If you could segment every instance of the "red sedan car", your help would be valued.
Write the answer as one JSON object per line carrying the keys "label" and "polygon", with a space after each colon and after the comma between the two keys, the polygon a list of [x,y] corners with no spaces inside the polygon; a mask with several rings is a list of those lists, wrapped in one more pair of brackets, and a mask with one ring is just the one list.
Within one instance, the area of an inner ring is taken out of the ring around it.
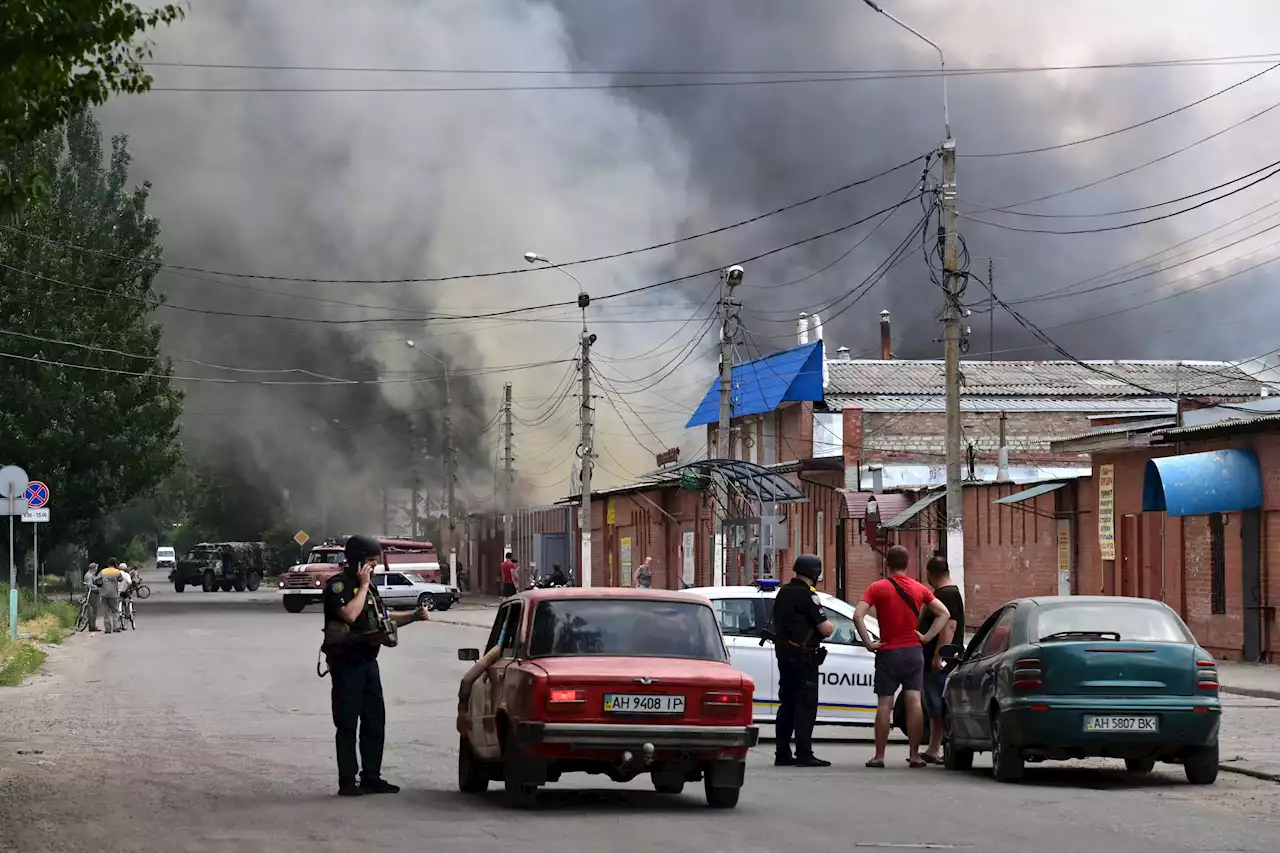
{"label": "red sedan car", "polygon": [[460,649],[461,660],[481,661],[470,674],[474,681],[460,719],[459,786],[465,792],[482,792],[490,781],[502,781],[510,801],[522,807],[531,804],[538,788],[568,772],[602,774],[623,783],[647,772],[659,792],[679,794],[687,782],[703,781],[708,805],[717,808],[734,808],[744,781],[747,750],[758,742],[758,729],[752,725],[753,681],[731,666],[710,601],[689,593],[648,589],[562,588],[529,590],[501,605],[482,658],[479,649]]}

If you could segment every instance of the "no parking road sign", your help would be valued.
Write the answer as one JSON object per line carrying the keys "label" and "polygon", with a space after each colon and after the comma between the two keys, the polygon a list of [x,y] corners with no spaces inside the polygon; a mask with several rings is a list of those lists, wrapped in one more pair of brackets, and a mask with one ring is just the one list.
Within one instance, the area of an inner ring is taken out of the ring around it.
{"label": "no parking road sign", "polygon": [[50,496],[49,488],[43,482],[37,481],[31,481],[25,489],[24,496],[30,509],[38,509],[47,506]]}

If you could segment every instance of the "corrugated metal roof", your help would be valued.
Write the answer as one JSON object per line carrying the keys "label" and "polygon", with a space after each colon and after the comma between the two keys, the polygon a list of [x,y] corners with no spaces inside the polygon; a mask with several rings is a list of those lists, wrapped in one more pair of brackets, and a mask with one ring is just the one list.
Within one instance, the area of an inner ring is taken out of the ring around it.
{"label": "corrugated metal roof", "polygon": [[1193,436],[1206,436],[1210,434],[1224,434],[1240,431],[1247,431],[1257,426],[1265,426],[1269,424],[1280,422],[1280,413],[1238,418],[1194,426],[1181,427],[1159,430],[1159,438],[1169,438]]}
{"label": "corrugated metal roof", "polygon": [[[735,417],[773,411],[784,401],[821,401],[823,397],[823,342],[819,341],[750,361],[733,365],[731,401],[731,415]],[[720,402],[720,380],[716,379],[712,384],[704,398],[687,423],[686,428],[708,424],[718,421]]]}
{"label": "corrugated metal roof", "polygon": [[[966,394],[961,397],[962,411],[979,412],[1048,412],[1173,414],[1176,410],[1176,403],[1162,398],[1145,398],[1114,400],[1091,398],[1012,397],[970,396]],[[829,409],[840,410],[847,407],[857,407],[866,412],[880,413],[922,412],[921,413],[945,412],[945,396],[872,394],[860,395],[828,394],[824,402]]]}
{"label": "corrugated metal roof", "polygon": [[[1206,397],[1247,397],[1259,394],[1262,385],[1232,362],[1156,361],[1089,361],[1086,366],[1070,361],[964,361],[961,365],[967,395],[991,395],[1071,397],[1139,397],[1152,395],[1144,387],[1158,394]],[[934,395],[945,394],[940,360],[869,360],[829,360],[830,382],[827,389],[829,395],[897,394]]]}
{"label": "corrugated metal roof", "polygon": [[1160,418],[1135,420],[1120,424],[1101,426],[1079,434],[1054,440],[1057,442],[1064,442],[1080,440],[1102,435],[1121,434],[1129,432],[1141,432],[1176,425],[1176,419]]}
{"label": "corrugated metal roof", "polygon": [[844,517],[851,519],[864,519],[866,515],[866,506],[871,498],[875,497],[880,519],[894,518],[910,506],[911,501],[908,495],[894,492],[876,494],[871,492],[863,492],[841,489],[836,491],[842,499],[845,509]]}
{"label": "corrugated metal roof", "polygon": [[896,529],[900,528],[925,509],[945,497],[945,491],[940,491],[925,496],[882,526],[889,529]]}
{"label": "corrugated metal roof", "polygon": [[1013,494],[997,499],[991,503],[1006,505],[1019,503],[1028,500],[1053,492],[1067,485],[1064,481],[1054,483],[1043,483]]}

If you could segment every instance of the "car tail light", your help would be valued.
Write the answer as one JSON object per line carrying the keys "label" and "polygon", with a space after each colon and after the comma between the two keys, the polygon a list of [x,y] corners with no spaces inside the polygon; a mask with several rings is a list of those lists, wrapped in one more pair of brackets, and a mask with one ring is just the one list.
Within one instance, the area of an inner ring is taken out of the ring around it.
{"label": "car tail light", "polygon": [[1016,660],[1013,675],[1013,688],[1020,690],[1033,690],[1043,687],[1041,661],[1035,657]]}
{"label": "car tail light", "polygon": [[585,702],[585,691],[573,689],[552,688],[549,693],[548,704],[561,704],[580,703]]}
{"label": "car tail light", "polygon": [[1215,661],[1210,658],[1197,658],[1196,664],[1197,689],[1215,692],[1219,689],[1219,679]]}
{"label": "car tail light", "polygon": [[737,707],[742,705],[742,694],[734,692],[715,692],[704,695],[704,704],[717,707]]}

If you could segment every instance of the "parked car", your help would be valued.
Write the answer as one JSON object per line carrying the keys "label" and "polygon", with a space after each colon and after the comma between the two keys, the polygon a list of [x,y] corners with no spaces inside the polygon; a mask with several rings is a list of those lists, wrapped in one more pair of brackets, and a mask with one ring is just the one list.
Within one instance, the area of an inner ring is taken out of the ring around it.
{"label": "parked car", "polygon": [[1157,761],[1182,764],[1189,783],[1212,784],[1218,774],[1220,707],[1216,664],[1175,612],[1159,601],[1126,597],[1082,596],[1027,598],[1006,603],[986,620],[967,647],[949,646],[943,651],[949,667],[945,698],[944,763],[949,770],[969,769],[975,752],[991,751],[996,781],[1019,782],[1026,762],[1094,757],[1121,758],[1134,773],[1149,772]]}
{"label": "parked car", "polygon": [[420,575],[407,571],[386,571],[379,569],[374,576],[374,584],[379,594],[389,608],[414,608],[424,606],[431,610],[447,611],[460,597],[457,588],[444,584],[430,582]]}
{"label": "parked car", "polygon": [[[744,781],[747,750],[758,741],[758,729],[751,724],[753,680],[732,666],[708,599],[690,593],[649,589],[557,588],[527,591],[504,602],[499,609],[486,648],[501,647],[501,656],[473,685],[470,696],[470,728],[459,737],[459,787],[466,792],[483,792],[491,781],[502,780],[508,797],[515,805],[531,805],[539,787],[569,772],[601,774],[622,783],[648,772],[657,791],[678,795],[687,782],[703,781],[707,803],[714,808],[734,808]],[[460,660],[479,660],[480,649],[461,649]]]}
{"label": "parked car", "polygon": [[[777,581],[765,579],[752,586],[708,587],[687,590],[708,598],[714,607],[733,665],[750,676],[756,686],[753,701],[753,716],[756,723],[774,723],[779,705],[778,688],[779,680],[773,643],[762,642],[762,629],[771,627],[772,609],[779,585]],[[820,691],[817,723],[826,725],[873,726],[877,702],[873,689],[874,655],[863,647],[853,623],[854,606],[824,593],[819,593],[820,602],[836,630],[823,642],[829,653],[820,670]],[[869,615],[866,624],[874,639],[878,639],[878,622]]]}
{"label": "parked car", "polygon": [[176,568],[176,553],[174,548],[170,546],[159,546],[156,552],[156,566],[157,570],[172,570]]}

